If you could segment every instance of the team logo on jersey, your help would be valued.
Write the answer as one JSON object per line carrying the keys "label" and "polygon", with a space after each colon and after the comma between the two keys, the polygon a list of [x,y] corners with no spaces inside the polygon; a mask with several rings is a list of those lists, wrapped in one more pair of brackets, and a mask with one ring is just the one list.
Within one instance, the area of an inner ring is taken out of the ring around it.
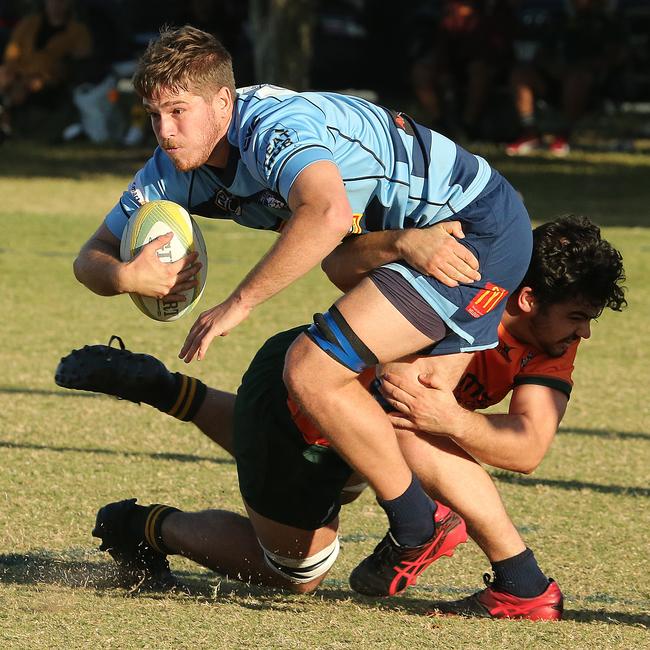
{"label": "team logo on jersey", "polygon": [[282,151],[294,143],[291,132],[287,129],[283,128],[274,129],[274,131],[268,142],[265,155],[264,166],[267,171],[270,171],[273,164]]}
{"label": "team logo on jersey", "polygon": [[288,209],[288,207],[282,196],[270,190],[265,190],[256,195],[257,202],[266,207],[274,209],[284,210]]}
{"label": "team logo on jersey", "polygon": [[509,292],[502,288],[487,281],[485,288],[478,293],[466,307],[466,311],[474,318],[478,318],[487,314],[495,308]]}
{"label": "team logo on jersey", "polygon": [[403,130],[406,130],[406,124],[403,116],[402,113],[396,113],[394,117],[394,121],[397,127]]}
{"label": "team logo on jersey", "polygon": [[497,350],[505,360],[509,362],[511,361],[510,356],[510,352],[513,348],[506,343],[501,341],[497,347]]}
{"label": "team logo on jersey", "polygon": [[231,194],[224,189],[220,189],[215,192],[213,200],[214,205],[223,212],[230,214],[241,215],[241,203],[239,198]]}
{"label": "team logo on jersey", "polygon": [[363,215],[360,213],[356,213],[358,214],[353,214],[353,218],[352,223],[348,232],[348,234],[362,234],[362,229],[360,225],[360,222]]}
{"label": "team logo on jersey", "polygon": [[522,359],[520,363],[520,369],[523,370],[526,366],[532,359],[534,357],[534,353],[532,352],[528,352]]}

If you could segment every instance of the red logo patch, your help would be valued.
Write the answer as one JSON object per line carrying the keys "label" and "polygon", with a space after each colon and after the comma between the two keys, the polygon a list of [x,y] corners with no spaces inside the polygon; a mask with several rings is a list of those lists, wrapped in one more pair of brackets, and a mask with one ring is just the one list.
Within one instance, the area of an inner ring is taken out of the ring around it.
{"label": "red logo patch", "polygon": [[358,214],[353,214],[352,224],[347,234],[362,234],[362,229],[360,225],[360,222],[363,215],[360,213],[356,213]]}
{"label": "red logo patch", "polygon": [[466,310],[472,317],[477,318],[483,316],[495,308],[509,292],[502,288],[487,281],[486,287],[477,294],[467,306]]}

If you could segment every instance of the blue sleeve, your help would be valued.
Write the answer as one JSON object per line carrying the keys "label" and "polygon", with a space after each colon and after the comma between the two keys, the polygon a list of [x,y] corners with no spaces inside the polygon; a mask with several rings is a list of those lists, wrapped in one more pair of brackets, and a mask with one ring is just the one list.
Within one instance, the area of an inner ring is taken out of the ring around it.
{"label": "blue sleeve", "polygon": [[168,156],[158,147],[153,155],[137,173],[119,201],[107,215],[104,222],[107,227],[116,237],[121,238],[123,230],[129,218],[136,211],[146,202],[162,199],[173,201],[188,209],[191,174],[177,171]]}
{"label": "blue sleeve", "polygon": [[239,132],[239,145],[243,162],[254,177],[272,190],[278,192],[286,201],[294,181],[301,171],[314,162],[326,160],[333,161],[332,149],[334,142],[332,135],[327,129],[325,116],[321,109],[303,97],[297,96],[277,103],[272,99],[260,102],[253,109],[249,128],[241,128]]}

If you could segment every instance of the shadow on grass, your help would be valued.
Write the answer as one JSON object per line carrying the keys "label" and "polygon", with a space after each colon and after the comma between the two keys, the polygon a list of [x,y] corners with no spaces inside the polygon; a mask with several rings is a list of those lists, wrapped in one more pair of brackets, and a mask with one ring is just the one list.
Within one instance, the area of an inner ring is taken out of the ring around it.
{"label": "shadow on grass", "polygon": [[181,462],[208,462],[216,464],[226,464],[230,465],[234,464],[234,460],[229,458],[207,457],[190,454],[186,454],[162,452],[142,452],[115,450],[103,448],[61,446],[36,444],[32,443],[18,443],[0,440],[0,448],[30,450],[63,453],[84,453],[117,456],[132,457],[137,458],[141,457],[156,460],[169,460]]}
{"label": "shadow on grass", "polygon": [[620,432],[613,430],[570,427],[568,428],[561,428],[558,434],[580,435],[592,437],[607,438],[618,440],[618,439],[631,440],[646,440],[650,441],[650,433],[646,432]]}
{"label": "shadow on grass", "polygon": [[[13,584],[54,584],[74,588],[87,588],[101,590],[120,588],[129,590],[130,586],[126,584],[116,564],[112,561],[95,562],[90,559],[93,555],[98,556],[99,552],[82,549],[71,549],[62,554],[58,554],[45,550],[37,550],[24,554],[0,554],[0,583]],[[183,580],[196,581],[198,586],[202,586],[201,573],[184,572],[181,576]],[[165,592],[151,592],[160,597]],[[201,595],[200,590],[194,595]],[[101,557],[108,557],[102,553]]]}
{"label": "shadow on grass", "polygon": [[[534,217],[545,220],[563,212],[587,210],[600,226],[633,226],[646,227],[650,225],[645,207],[650,199],[647,178],[650,156],[642,154],[591,154],[583,152],[561,160],[542,154],[530,157],[513,159],[505,156],[502,149],[492,146],[472,147],[474,153],[484,155],[492,166],[502,172],[530,201],[529,210]],[[15,140],[5,143],[0,161],[0,176],[63,178],[79,179],[112,175],[131,176],[154,152],[155,143],[135,149],[77,143],[61,146],[54,146],[32,141]]]}
{"label": "shadow on grass", "polygon": [[610,494],[630,496],[650,497],[650,488],[644,487],[609,485],[604,485],[595,483],[573,480],[530,478],[501,471],[493,471],[492,476],[501,482],[529,487],[544,486],[567,490],[589,490],[605,494]]}
{"label": "shadow on grass", "polygon": [[[53,584],[71,588],[83,588],[101,591],[124,589],[125,595],[157,599],[168,598],[207,600],[216,604],[227,598],[245,609],[255,610],[294,611],[301,600],[313,597],[290,594],[278,589],[271,589],[231,580],[210,574],[184,571],[175,573],[186,586],[186,591],[178,593],[129,589],[124,583],[114,562],[91,562],[90,557],[98,553],[83,549],[70,549],[64,556],[43,550],[35,551],[25,554],[0,554],[0,583],[24,585]],[[426,615],[432,608],[432,599],[403,596],[389,600],[370,598],[356,595],[345,586],[339,587],[340,581],[327,581],[324,587],[315,592],[315,597],[324,601],[337,602],[351,601],[384,611],[399,610],[415,615]],[[599,610],[565,610],[563,620],[584,623],[601,622],[646,627],[650,626],[650,618],[648,614]],[[630,606],[639,606],[636,602]],[[454,593],[459,590],[449,589]]]}
{"label": "shadow on grass", "polygon": [[16,388],[14,387],[0,386],[0,393],[13,394],[21,394],[47,396],[66,397],[66,398],[71,397],[92,398],[93,399],[106,396],[97,393],[77,391],[49,390],[43,389]]}
{"label": "shadow on grass", "polygon": [[611,612],[603,610],[565,610],[563,616],[563,620],[584,623],[600,622],[609,623],[621,624],[633,626],[638,626],[646,628],[650,628],[650,615],[641,613],[637,614],[622,612]]}

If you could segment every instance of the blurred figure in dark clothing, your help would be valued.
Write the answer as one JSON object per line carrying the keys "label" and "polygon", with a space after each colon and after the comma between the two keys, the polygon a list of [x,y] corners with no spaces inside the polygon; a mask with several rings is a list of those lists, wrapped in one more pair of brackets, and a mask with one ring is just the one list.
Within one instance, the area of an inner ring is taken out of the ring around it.
{"label": "blurred figure in dark clothing", "polygon": [[562,111],[564,126],[553,134],[548,150],[555,155],[564,156],[570,152],[569,138],[576,122],[584,115],[593,100],[622,66],[625,56],[625,48],[621,24],[614,13],[608,10],[611,3],[607,0],[571,0],[571,11],[556,17],[551,24],[545,40],[541,42],[531,61],[517,65],[512,72],[512,84],[515,105],[521,126],[521,136],[506,147],[508,155],[525,155],[540,148],[542,144],[542,134],[537,124],[535,112],[537,98],[541,98],[558,105]]}
{"label": "blurred figure in dark clothing", "polygon": [[71,0],[45,0],[43,9],[20,20],[12,30],[4,52],[3,62],[0,68],[0,95],[1,99],[0,130],[4,137],[11,132],[11,110],[37,97],[46,104],[62,86],[69,76],[71,62],[80,61],[90,56],[92,49],[91,35],[85,25],[75,19]]}
{"label": "blurred figure in dark clothing", "polygon": [[438,30],[431,36],[431,47],[426,55],[415,63],[413,70],[413,80],[416,97],[428,114],[433,128],[446,132],[458,130],[470,137],[479,136],[479,122],[492,86],[499,79],[507,78],[513,59],[513,43],[516,26],[516,19],[514,9],[515,0],[444,0]]}

